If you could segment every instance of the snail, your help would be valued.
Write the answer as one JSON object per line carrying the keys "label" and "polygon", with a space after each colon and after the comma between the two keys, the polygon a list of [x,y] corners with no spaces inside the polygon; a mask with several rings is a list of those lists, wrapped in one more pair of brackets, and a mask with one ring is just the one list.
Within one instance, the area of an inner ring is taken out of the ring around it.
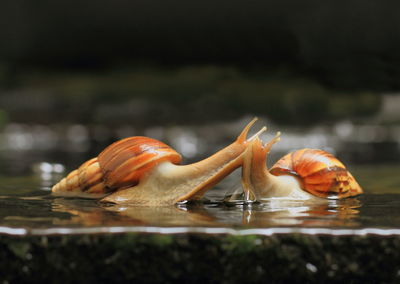
{"label": "snail", "polygon": [[78,169],[73,171],[52,188],[53,195],[102,198],[101,201],[122,204],[126,203],[145,206],[151,206],[172,205],[183,200],[199,200],[205,192],[234,170],[242,165],[243,154],[250,142],[267,129],[264,127],[251,138],[247,139],[248,131],[258,118],[254,118],[243,130],[235,142],[209,157],[201,161],[187,165],[179,165],[182,157],[175,150],[162,142],[151,138],[138,136],[123,139],[112,144],[106,148],[95,158],[89,160],[81,165]]}
{"label": "snail", "polygon": [[321,201],[324,199],[339,199],[362,194],[362,189],[352,175],[340,161],[331,154],[323,150],[306,148],[294,151],[286,155],[279,160],[268,170],[266,161],[270,150],[273,145],[281,139],[279,131],[272,140],[265,144],[257,137],[251,141],[244,155],[242,171],[242,181],[246,201],[262,200],[264,198],[276,198]]}

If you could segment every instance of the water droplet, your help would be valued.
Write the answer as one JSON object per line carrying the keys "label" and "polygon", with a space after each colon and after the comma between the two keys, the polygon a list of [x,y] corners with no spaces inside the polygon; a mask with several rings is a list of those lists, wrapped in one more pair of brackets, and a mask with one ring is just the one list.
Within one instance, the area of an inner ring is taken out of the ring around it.
{"label": "water droplet", "polygon": [[307,269],[313,273],[316,273],[317,271],[318,270],[316,266],[310,263],[307,263],[306,266]]}

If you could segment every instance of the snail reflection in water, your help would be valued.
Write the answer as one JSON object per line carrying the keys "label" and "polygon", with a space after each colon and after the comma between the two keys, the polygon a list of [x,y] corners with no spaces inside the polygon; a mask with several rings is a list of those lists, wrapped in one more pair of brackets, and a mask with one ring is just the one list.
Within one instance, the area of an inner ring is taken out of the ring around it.
{"label": "snail reflection in water", "polygon": [[325,200],[325,202],[306,202],[303,200],[271,200],[267,203],[261,203],[247,208],[243,206],[243,211],[242,224],[254,227],[289,226],[316,227],[332,227],[334,226],[349,227],[359,226],[360,224],[358,219],[361,202],[355,198],[335,200]]}
{"label": "snail reflection in water", "polygon": [[179,165],[182,156],[163,142],[147,137],[129,137],[111,144],[96,157],[86,162],[77,169],[73,171],[52,188],[52,193],[56,195],[103,198],[102,201],[120,204],[126,203],[147,206],[171,205],[184,200],[196,200],[201,198],[205,192],[234,170],[242,165],[244,153],[250,142],[266,129],[265,127],[253,136],[247,140],[248,131],[257,119],[255,118],[246,126],[238,137],[233,143],[211,156],[201,161],[188,165]]}
{"label": "snail reflection in water", "polygon": [[[92,200],[73,200],[62,198],[54,198],[51,202],[51,210],[56,213],[53,218],[51,218],[52,223],[57,226],[61,225],[63,226],[72,224],[86,227],[111,226],[180,226],[203,225],[214,226],[218,224],[215,217],[210,213],[200,204],[192,204],[190,208],[183,206],[128,206],[125,204],[108,204],[105,206],[100,206]],[[62,213],[60,216],[57,213]]]}
{"label": "snail reflection in water", "polygon": [[324,199],[339,199],[358,195],[362,193],[362,189],[351,174],[339,160],[332,155],[322,150],[314,149],[303,149],[292,152],[282,158],[273,166],[268,170],[266,161],[270,150],[273,145],[281,139],[279,131],[272,140],[265,144],[257,137],[249,145],[244,156],[242,172],[242,182],[246,200],[251,201],[272,198],[295,199],[303,200],[320,201]]}

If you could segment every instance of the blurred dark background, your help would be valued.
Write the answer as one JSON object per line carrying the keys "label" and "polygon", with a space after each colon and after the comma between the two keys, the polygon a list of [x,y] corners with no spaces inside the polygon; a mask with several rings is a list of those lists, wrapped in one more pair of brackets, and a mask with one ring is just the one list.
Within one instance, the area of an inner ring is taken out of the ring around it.
{"label": "blurred dark background", "polygon": [[[258,115],[277,128],[305,136],[311,127],[330,141],[330,136],[355,144],[361,158],[373,148],[381,149],[380,143],[389,143],[383,148],[396,152],[384,154],[391,160],[398,161],[400,108],[397,92],[400,88],[400,20],[398,13],[400,5],[397,1],[315,1],[263,1],[259,0],[245,1],[162,1],[158,0],[136,1],[119,0],[59,1],[41,0],[37,1],[3,0],[0,4],[0,123],[3,150],[45,147],[38,140],[50,141],[57,135],[58,146],[68,148],[63,136],[79,137],[83,133],[101,145],[125,135],[144,134],[149,127],[200,126],[233,121]],[[359,143],[379,143],[367,149],[360,150]],[[383,156],[379,153],[360,160],[370,161]],[[315,146],[332,147],[338,144],[326,142]],[[33,139],[27,147],[26,133]]]}
{"label": "blurred dark background", "polygon": [[[231,118],[244,113],[264,114],[279,122],[290,123],[307,123],[339,118],[344,115],[355,116],[369,115],[378,111],[380,99],[376,92],[396,91],[400,86],[400,21],[397,14],[400,4],[395,1],[220,1],[121,1],[42,1],[5,0],[0,3],[0,79],[3,98],[1,104],[11,120],[66,120],[83,122],[98,121],[104,122],[110,119],[105,113],[103,118],[101,105],[118,105],[134,98],[145,98],[155,103],[145,107],[144,115],[161,112],[160,118],[142,119],[149,123],[177,122],[194,120]],[[46,114],[46,109],[57,109],[57,115]],[[344,96],[356,96],[350,101]],[[36,115],[35,107],[41,115]]]}

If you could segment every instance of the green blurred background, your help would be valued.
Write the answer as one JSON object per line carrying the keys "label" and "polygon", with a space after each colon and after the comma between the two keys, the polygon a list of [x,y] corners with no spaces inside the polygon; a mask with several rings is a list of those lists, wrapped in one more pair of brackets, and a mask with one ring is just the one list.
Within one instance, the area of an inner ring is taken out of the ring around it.
{"label": "green blurred background", "polygon": [[400,88],[400,36],[399,3],[395,1],[278,1],[178,1],[149,0],[145,1],[65,1],[41,1],[5,0],[0,2],[0,159],[21,161],[14,171],[8,161],[2,167],[13,173],[27,172],[31,164],[42,161],[60,162],[74,168],[85,158],[95,155],[114,140],[133,135],[151,136],[171,144],[185,156],[194,159],[205,156],[228,143],[251,117],[257,116],[274,131],[281,130],[284,138],[275,148],[277,153],[282,154],[299,147],[312,147],[325,149],[340,155],[344,161],[370,163],[400,161],[400,98],[397,94]]}
{"label": "green blurred background", "polygon": [[283,1],[136,1],[42,1],[5,0],[0,3],[0,93],[1,119],[20,122],[68,122],[117,124],[121,121],[135,121],[145,124],[168,124],[232,119],[245,114],[263,115],[278,123],[289,124],[305,124],[327,122],[345,118],[366,118],[379,112],[382,102],[381,93],[397,91],[400,86],[400,22],[397,13],[400,4],[394,1]]}

